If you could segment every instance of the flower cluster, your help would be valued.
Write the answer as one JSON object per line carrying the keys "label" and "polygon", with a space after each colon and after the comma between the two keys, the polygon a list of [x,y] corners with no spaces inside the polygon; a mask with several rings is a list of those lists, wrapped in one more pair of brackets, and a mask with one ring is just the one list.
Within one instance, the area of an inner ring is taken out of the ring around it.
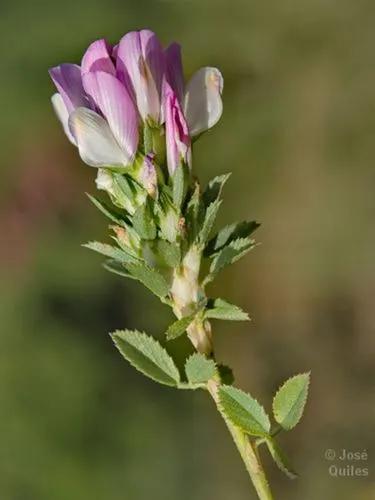
{"label": "flower cluster", "polygon": [[62,64],[50,70],[50,75],[58,91],[52,98],[54,108],[70,141],[78,147],[81,158],[88,165],[99,168],[97,180],[98,188],[113,193],[111,169],[126,169],[152,196],[156,196],[158,184],[163,181],[163,175],[172,175],[180,164],[191,167],[191,140],[213,126],[220,118],[222,111],[221,95],[223,87],[223,80],[219,69],[208,67],[200,68],[185,85],[184,80],[180,47],[176,42],[163,49],[157,37],[151,30],[128,32],[114,48],[102,39],[92,43],[82,58],[81,66],[74,64]]}

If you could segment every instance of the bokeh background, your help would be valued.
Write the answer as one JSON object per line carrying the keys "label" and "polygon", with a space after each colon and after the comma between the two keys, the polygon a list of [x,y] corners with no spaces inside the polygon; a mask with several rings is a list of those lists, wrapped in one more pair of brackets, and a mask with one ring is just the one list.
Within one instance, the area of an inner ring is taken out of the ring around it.
{"label": "bokeh background", "polygon": [[[46,69],[61,62],[79,62],[85,47],[102,36],[115,43],[127,30],[148,27],[157,31],[165,45],[174,39],[182,43],[187,76],[204,64],[219,66],[225,77],[224,114],[220,124],[200,140],[195,152],[195,168],[204,182],[217,173],[234,172],[226,188],[221,223],[251,217],[263,222],[256,236],[263,243],[245,259],[223,273],[212,292],[248,309],[253,319],[252,324],[214,324],[218,358],[234,366],[239,384],[270,406],[272,393],[287,376],[312,369],[312,385],[306,415],[295,431],[281,439],[301,477],[291,482],[263,455],[278,500],[367,500],[375,498],[373,474],[375,313],[374,219],[375,211],[375,41],[373,0],[272,0],[268,2],[241,0],[73,0],[55,1],[5,0],[0,7],[1,73],[0,221],[1,225],[0,446],[0,499],[7,500],[242,500],[255,498],[246,474],[220,418],[204,393],[176,392],[144,378],[119,357],[106,333],[118,327],[136,327],[160,337],[171,319],[170,312],[140,286],[108,274],[100,267],[100,258],[80,247],[80,243],[106,235],[106,222],[82,193],[93,190],[94,171],[81,163],[74,148],[67,142],[49,104],[53,88]],[[370,478],[334,478],[329,475],[325,449],[368,450],[369,460],[353,465],[370,468]],[[169,347],[181,359],[188,345],[181,339]]]}

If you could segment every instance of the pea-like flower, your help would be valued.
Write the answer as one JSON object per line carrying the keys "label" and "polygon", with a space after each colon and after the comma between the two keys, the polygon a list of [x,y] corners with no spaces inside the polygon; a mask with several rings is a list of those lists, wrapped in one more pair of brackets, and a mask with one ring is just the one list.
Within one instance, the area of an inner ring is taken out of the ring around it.
{"label": "pea-like flower", "polygon": [[[155,34],[149,30],[128,32],[116,46],[112,46],[102,39],[91,43],[82,59],[81,64],[62,64],[50,70],[50,75],[58,91],[52,98],[54,108],[70,141],[78,147],[81,158],[88,165],[99,168],[132,168],[138,156],[143,167],[141,173],[149,191],[156,192],[156,182],[151,159],[163,157],[158,150],[158,146],[153,144],[151,148],[145,138],[145,129],[158,130],[165,143],[162,150],[166,150],[167,165],[159,165],[171,174],[181,162],[191,167],[191,138],[197,136],[217,123],[222,113],[221,95],[224,81],[218,69],[208,67],[199,69],[185,86],[180,46],[174,42],[164,50]],[[104,177],[102,171],[98,183],[100,186]]]}

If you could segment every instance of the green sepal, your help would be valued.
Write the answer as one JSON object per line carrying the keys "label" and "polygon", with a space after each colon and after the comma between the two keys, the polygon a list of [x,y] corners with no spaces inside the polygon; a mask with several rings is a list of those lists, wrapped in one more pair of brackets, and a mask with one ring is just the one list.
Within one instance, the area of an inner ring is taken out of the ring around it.
{"label": "green sepal", "polygon": [[94,251],[103,255],[110,258],[123,263],[130,264],[138,261],[131,255],[123,250],[111,245],[104,243],[102,243],[95,241],[81,245],[84,247]]}
{"label": "green sepal", "polygon": [[242,238],[246,238],[250,236],[260,225],[257,221],[243,221],[242,222],[230,224],[221,229],[208,243],[205,248],[204,252],[204,256],[209,257],[215,254],[220,250],[231,242],[237,239]]}
{"label": "green sepal", "polygon": [[231,175],[230,173],[219,176],[216,177],[209,182],[203,194],[203,201],[205,206],[207,207],[216,200],[220,197],[222,190],[224,185]]}
{"label": "green sepal", "polygon": [[285,430],[290,430],[296,426],[302,417],[307,398],[310,379],[310,372],[307,373],[299,374],[288,379],[278,390],[273,400],[273,411],[276,422]]}
{"label": "green sepal", "polygon": [[102,200],[100,200],[96,197],[88,193],[86,193],[86,194],[92,203],[108,218],[113,222],[121,226],[124,224],[124,219],[127,220],[123,215],[119,213],[112,207],[108,204]]}
{"label": "green sepal", "polygon": [[232,386],[224,385],[219,387],[219,394],[220,406],[223,412],[230,421],[240,428],[246,433],[251,435],[264,437],[269,436],[270,428],[270,420],[264,409],[253,397],[239,389]]}
{"label": "green sepal", "polygon": [[274,438],[266,438],[265,441],[268,449],[274,461],[279,469],[284,473],[291,479],[295,479],[298,475],[293,469],[290,464],[288,459],[281,449],[277,443]]}
{"label": "green sepal", "polygon": [[151,201],[149,197],[147,197],[146,202],[138,207],[135,212],[132,219],[134,229],[139,236],[143,239],[148,240],[152,240],[156,238],[157,230],[151,206]]}
{"label": "green sepal", "polygon": [[168,328],[166,332],[166,337],[168,341],[173,340],[179,337],[184,334],[186,330],[193,321],[197,313],[197,312],[192,313],[192,314],[185,316],[171,324]]}
{"label": "green sepal", "polygon": [[203,354],[199,353],[193,353],[187,360],[185,366],[185,372],[189,383],[194,384],[206,383],[212,378],[217,375],[217,370],[215,362],[211,359],[206,358]]}
{"label": "green sepal", "polygon": [[184,201],[187,192],[188,182],[188,177],[189,173],[188,171],[188,167],[181,163],[176,169],[172,177],[172,184],[173,202],[178,211],[180,210]]}
{"label": "green sepal", "polygon": [[250,320],[249,315],[239,307],[235,305],[229,303],[222,299],[218,298],[214,300],[209,300],[204,315],[205,319],[215,319],[237,321],[246,321]]}
{"label": "green sepal", "polygon": [[116,346],[120,352],[129,363],[139,371],[148,377],[159,383],[171,386],[177,386],[180,381],[180,374],[172,358],[156,339],[140,332],[128,330],[121,330],[110,334]]}
{"label": "green sepal", "polygon": [[152,268],[143,262],[138,262],[136,263],[130,263],[125,265],[127,269],[135,279],[139,281],[156,295],[160,298],[164,298],[168,294],[169,290],[169,286],[167,282],[163,276],[154,268]]}

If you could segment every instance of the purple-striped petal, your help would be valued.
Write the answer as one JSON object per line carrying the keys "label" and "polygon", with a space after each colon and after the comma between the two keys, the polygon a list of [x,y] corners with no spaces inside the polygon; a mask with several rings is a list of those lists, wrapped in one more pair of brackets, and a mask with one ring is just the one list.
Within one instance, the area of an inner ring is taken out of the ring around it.
{"label": "purple-striped petal", "polygon": [[88,101],[83,88],[81,74],[81,70],[79,66],[75,64],[62,64],[50,69],[49,73],[56,87],[63,99],[69,114],[78,107],[88,107],[89,105]]}
{"label": "purple-striped petal", "polygon": [[191,164],[191,143],[189,134],[187,124],[176,95],[168,83],[165,83],[165,89],[164,102],[165,108],[164,112],[165,118],[167,157],[168,170],[171,176],[177,167],[183,162],[190,166]]}
{"label": "purple-striped petal", "polygon": [[161,93],[163,80],[165,71],[165,59],[161,45],[155,34],[148,30],[144,30],[137,32],[131,32],[125,35],[120,41],[117,54],[117,69],[120,78],[133,96],[137,104],[138,110],[142,118],[145,120],[150,117],[157,123],[160,119]]}
{"label": "purple-striped petal", "polygon": [[213,127],[219,120],[221,116],[223,108],[221,96],[223,88],[223,79],[220,72],[217,68],[205,67],[198,70],[189,81],[186,87],[184,107],[185,115],[188,123],[191,136],[195,136]]}
{"label": "purple-striped petal", "polygon": [[94,101],[96,105],[106,119],[113,134],[121,148],[127,160],[127,165],[133,162],[138,146],[138,117],[133,102],[123,84],[114,76],[108,73],[99,71],[94,73],[88,73],[83,76],[83,80],[86,91]]}
{"label": "purple-striped petal", "polygon": [[127,159],[116,140],[108,124],[104,118],[90,109],[81,107],[72,112],[69,118],[69,126],[72,133],[78,146],[80,155],[83,161],[87,164],[94,167],[113,166],[127,166]]}
{"label": "purple-striped petal", "polygon": [[182,61],[181,54],[181,46],[176,43],[172,43],[165,49],[166,67],[166,75],[168,82],[174,91],[178,98],[181,105],[183,101],[184,89],[184,82]]}
{"label": "purple-striped petal", "polygon": [[111,58],[112,48],[104,39],[102,39],[93,42],[88,48],[85,53],[82,59],[81,68],[82,75],[83,75],[89,72],[101,71],[109,73],[115,75],[116,70],[113,62]]}

